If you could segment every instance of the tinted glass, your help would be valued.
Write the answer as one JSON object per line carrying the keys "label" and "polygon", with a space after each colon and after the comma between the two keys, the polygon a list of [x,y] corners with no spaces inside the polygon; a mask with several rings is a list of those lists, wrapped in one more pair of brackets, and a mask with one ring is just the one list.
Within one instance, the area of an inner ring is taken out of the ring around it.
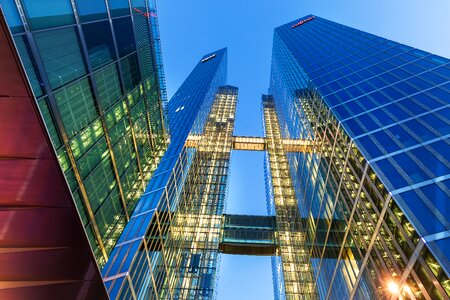
{"label": "tinted glass", "polygon": [[119,79],[116,64],[112,64],[94,73],[94,76],[100,101],[104,110],[105,110],[118,100],[120,99],[121,95],[121,91]]}
{"label": "tinted glass", "polygon": [[114,46],[110,26],[108,21],[102,21],[93,23],[85,24],[82,26],[87,48],[88,48],[89,58],[90,63],[92,68],[95,69],[115,59]]}
{"label": "tinted glass", "polygon": [[52,88],[56,88],[85,74],[85,68],[80,49],[77,36],[73,27],[67,28],[36,33],[35,38],[46,71]]}
{"label": "tinted glass", "polygon": [[23,32],[24,30],[20,16],[15,5],[15,4],[14,0],[1,0],[0,5],[1,5],[8,24],[12,33],[15,34],[13,33]]}
{"label": "tinted glass", "polygon": [[117,43],[120,58],[127,55],[131,53],[136,50],[136,46],[134,37],[134,33],[131,18],[127,17],[113,20],[114,31]]}
{"label": "tinted glass", "polygon": [[110,10],[112,18],[113,17],[127,15],[131,14],[130,13],[129,5],[127,0],[110,0],[109,3]]}
{"label": "tinted glass", "polygon": [[30,56],[28,47],[23,35],[19,35],[14,37],[15,44],[17,49],[19,53],[27,75],[29,81],[32,87],[34,93],[36,97],[42,96],[42,87],[41,89],[42,84],[37,74],[36,68],[31,56]]}
{"label": "tinted glass", "polygon": [[136,54],[133,54],[124,59],[122,59],[121,64],[122,71],[124,79],[124,87],[127,92],[133,89],[139,82],[140,78],[139,65],[138,61],[137,56]]}
{"label": "tinted glass", "polygon": [[107,18],[107,14],[105,2],[104,0],[78,0],[76,1],[78,13],[82,22],[95,20],[99,19],[103,19]]}
{"label": "tinted glass", "polygon": [[89,124],[97,115],[93,99],[89,82],[86,78],[80,81],[63,88],[55,93],[55,98],[63,119],[64,126],[69,137],[72,136]]}
{"label": "tinted glass", "polygon": [[75,24],[75,19],[73,14],[73,10],[71,4],[69,0],[60,0],[56,1],[52,0],[23,0],[22,2],[24,5],[24,9],[27,16],[30,27],[34,30],[65,25],[71,24]]}

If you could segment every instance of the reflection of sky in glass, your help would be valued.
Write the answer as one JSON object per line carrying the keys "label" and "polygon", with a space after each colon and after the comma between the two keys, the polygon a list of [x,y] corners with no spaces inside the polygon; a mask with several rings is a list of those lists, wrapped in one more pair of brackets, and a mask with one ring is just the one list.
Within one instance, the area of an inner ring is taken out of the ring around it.
{"label": "reflection of sky in glass", "polygon": [[[205,0],[191,1],[158,1],[159,18],[169,99],[188,75],[199,56],[212,50],[227,46],[229,50],[228,83],[239,87],[239,98],[235,133],[239,135],[262,135],[260,100],[262,93],[266,93],[269,84],[273,29],[279,26],[311,13],[335,21],[446,57],[450,57],[450,40],[441,38],[449,35],[450,22],[446,12],[450,11],[450,4],[446,1],[440,0],[431,4],[417,0],[411,1],[359,1],[355,0],[302,2],[294,0],[276,1],[265,0],[259,1],[249,1],[213,2]],[[244,184],[240,181],[252,175],[239,175],[239,168],[250,167],[251,161],[264,160],[256,153],[236,154],[233,159],[230,182],[230,189],[227,212],[240,213],[231,207],[242,208],[244,213],[251,213],[252,201],[257,209],[252,213],[259,214],[264,210],[264,187],[263,176],[259,174],[254,175],[252,184]],[[238,272],[226,269],[227,264],[237,267],[246,263],[246,257],[228,256],[224,260],[219,282],[219,299],[273,299],[273,294],[251,298],[245,297],[229,283],[235,282]],[[255,292],[272,285],[270,263],[264,264],[265,269],[260,268],[261,261],[249,259],[245,266],[245,271],[254,283],[243,288]],[[410,143],[410,137],[404,135],[402,128],[393,128],[390,134],[403,135],[405,144]],[[240,194],[246,198],[246,204],[235,204],[233,197]],[[359,107],[341,108],[342,112],[348,114]],[[256,196],[261,189],[262,200],[259,196],[249,197],[251,188]],[[433,15],[425,22],[415,20],[422,20],[424,15]],[[400,111],[394,106],[386,108],[391,112]],[[246,163],[239,167],[239,158]],[[373,153],[375,157],[381,150]],[[254,271],[246,271],[254,267]]]}

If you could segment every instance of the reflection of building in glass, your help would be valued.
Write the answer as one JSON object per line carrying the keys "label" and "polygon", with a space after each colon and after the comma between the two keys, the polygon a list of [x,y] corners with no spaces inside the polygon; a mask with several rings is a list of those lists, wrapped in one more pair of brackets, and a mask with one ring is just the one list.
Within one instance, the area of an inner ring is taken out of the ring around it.
{"label": "reflection of building in glass", "polygon": [[133,211],[167,146],[162,109],[165,94],[154,3],[146,1],[131,1],[131,8],[128,0],[108,1],[65,0],[61,1],[1,0],[1,4],[32,88],[78,209],[95,256],[100,266],[104,265]]}
{"label": "reflection of building in glass", "polygon": [[[363,299],[388,297],[392,292],[401,294],[403,298],[432,299],[448,299],[450,292],[450,258],[449,129],[450,71],[449,60],[391,41],[316,17],[307,16],[308,22],[295,21],[275,28],[270,89],[280,121],[281,137],[293,139],[311,139],[314,144],[312,152],[287,153],[290,174],[298,201],[303,230],[307,235],[305,247],[309,253],[315,288],[320,298],[340,299],[348,298]],[[281,262],[274,259],[274,271],[281,267],[286,276],[283,256]],[[287,277],[276,279],[287,284]]]}
{"label": "reflection of building in glass", "polygon": [[[450,63],[446,59],[313,16],[308,16],[275,29],[269,94],[261,97],[265,137],[233,136],[238,88],[226,85],[227,48],[204,55],[170,102],[166,102],[155,6],[147,1],[97,0],[52,1],[52,8],[33,0],[0,0],[30,84],[87,234],[74,228],[72,235],[85,251],[89,241],[103,277],[104,286],[111,299],[213,299],[216,293],[217,274],[221,254],[256,255],[272,256],[275,299],[375,299],[380,298],[449,299],[450,248],[449,135]],[[268,216],[224,215],[231,154],[233,150],[265,151],[265,164]],[[90,289],[87,298],[107,297],[90,251],[85,257],[74,255],[74,261],[87,263],[83,275],[89,274]],[[51,253],[56,246],[46,243],[37,246],[2,249]],[[77,220],[68,188],[64,200],[71,209],[70,220]],[[22,280],[20,287],[22,293],[30,285]],[[166,123],[170,128],[170,142],[167,146]],[[0,146],[2,157],[10,158]],[[19,69],[18,63],[7,67]],[[43,279],[34,273],[36,282]]]}

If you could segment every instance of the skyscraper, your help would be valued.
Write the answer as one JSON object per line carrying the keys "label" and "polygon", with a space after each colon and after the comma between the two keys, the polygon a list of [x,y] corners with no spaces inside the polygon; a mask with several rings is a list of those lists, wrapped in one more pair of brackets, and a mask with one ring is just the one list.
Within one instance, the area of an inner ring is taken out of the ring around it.
{"label": "skyscraper", "polygon": [[[447,59],[317,17],[311,15],[276,28],[274,34],[271,79],[269,88],[280,123],[280,131],[283,138],[311,140],[313,144],[312,152],[286,153],[302,222],[300,230],[307,235],[302,245],[309,254],[314,286],[318,297],[325,299],[353,298],[360,299],[395,297],[426,299],[447,299],[450,295],[450,193],[449,189],[450,77],[450,65]],[[274,271],[281,267],[285,276],[287,267],[274,260]],[[287,283],[287,279],[278,277],[280,284]]]}
{"label": "skyscraper", "polygon": [[[168,107],[170,123],[171,141],[169,147],[115,248],[110,259],[102,271],[105,283],[111,298],[125,299],[132,294],[138,298],[147,299],[186,298],[187,294],[181,290],[182,285],[191,294],[204,293],[211,297],[213,287],[215,267],[217,256],[209,258],[209,262],[213,265],[208,272],[199,272],[200,257],[194,250],[194,244],[202,242],[194,238],[200,229],[205,233],[210,230],[209,225],[213,224],[212,216],[217,214],[221,217],[224,193],[223,188],[216,192],[210,189],[212,182],[216,182],[218,173],[214,174],[214,179],[202,184],[202,178],[211,172],[212,165],[221,163],[204,156],[185,146],[189,134],[195,136],[210,132],[204,139],[195,140],[201,143],[207,143],[211,138],[215,146],[220,142],[210,127],[214,127],[211,120],[213,112],[217,110],[222,114],[220,100],[222,94],[228,95],[228,89],[221,93],[219,87],[225,84],[227,71],[227,48],[203,56],[194,69],[169,102]],[[210,204],[201,228],[195,226],[201,213],[200,207],[206,207],[208,197],[218,200],[214,204]],[[220,194],[221,200],[214,198],[214,194]],[[201,281],[203,279],[203,287],[195,287]],[[234,90],[230,88],[231,94],[235,96]],[[191,282],[196,275],[195,284]],[[218,232],[216,228],[215,233],[217,239]]]}
{"label": "skyscraper", "polygon": [[[449,135],[450,63],[446,59],[310,15],[275,29],[269,94],[262,97],[263,137],[235,136],[233,132],[239,88],[226,84],[227,48],[204,55],[171,100],[166,104],[154,2],[125,0],[65,1],[1,0],[28,78],[30,89],[16,59],[5,65],[20,83],[20,88],[8,87],[5,98],[23,97],[22,101],[4,101],[0,112],[20,112],[20,120],[31,119],[16,131],[24,135],[26,124],[39,139],[25,139],[31,149],[43,147],[45,156],[13,144],[0,147],[1,165],[23,164],[27,167],[12,182],[34,187],[53,178],[58,184],[44,187],[32,201],[26,201],[21,189],[0,190],[7,237],[14,237],[11,224],[22,224],[17,216],[31,212],[39,235],[20,227],[13,243],[2,236],[2,255],[7,267],[1,274],[9,281],[4,296],[31,297],[36,290],[42,298],[71,292],[72,297],[126,299],[214,299],[221,254],[272,256],[275,299],[381,299],[385,298],[448,299],[450,292],[450,268]],[[264,151],[268,216],[224,215],[231,152],[240,150]],[[40,255],[52,262],[49,278],[33,261],[33,255]],[[0,121],[0,136],[11,137],[5,129],[21,123],[12,117]],[[70,229],[70,240],[56,229],[46,238],[51,223]],[[48,160],[52,173],[40,166],[26,165],[29,160]],[[71,190],[65,184],[50,145],[50,137]],[[14,58],[12,41],[2,37],[8,45],[0,50]],[[31,281],[20,259],[32,263]],[[166,150],[165,122],[170,128],[170,144]],[[7,172],[1,171],[0,186],[7,186]],[[58,268],[59,261],[74,263],[67,269]],[[36,102],[49,132],[43,129]],[[103,285],[93,255],[102,269]],[[45,192],[63,196],[45,199]],[[47,213],[57,207],[66,213]],[[94,253],[88,251],[88,238]],[[164,120],[164,106],[169,118]],[[81,218],[75,214],[76,204]]]}
{"label": "skyscraper", "polygon": [[154,1],[103,0],[89,1],[82,0],[70,1],[1,0],[0,2],[33,91],[74,198],[90,243],[100,267],[104,265],[133,211],[167,146],[167,137],[164,126],[162,104],[165,100],[164,80],[160,50],[155,5]]}

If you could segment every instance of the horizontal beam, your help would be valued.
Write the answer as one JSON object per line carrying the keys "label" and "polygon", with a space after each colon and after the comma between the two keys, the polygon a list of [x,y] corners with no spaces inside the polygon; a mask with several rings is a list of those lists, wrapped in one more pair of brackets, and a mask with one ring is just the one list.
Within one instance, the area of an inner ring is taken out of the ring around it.
{"label": "horizontal beam", "polygon": [[[256,151],[267,151],[267,142],[266,138],[262,137],[238,136],[233,136],[233,140],[232,144],[233,150]],[[282,139],[284,147],[286,152],[312,152],[313,140],[293,139]],[[201,135],[189,135],[185,144],[186,148],[196,148],[202,137]]]}

